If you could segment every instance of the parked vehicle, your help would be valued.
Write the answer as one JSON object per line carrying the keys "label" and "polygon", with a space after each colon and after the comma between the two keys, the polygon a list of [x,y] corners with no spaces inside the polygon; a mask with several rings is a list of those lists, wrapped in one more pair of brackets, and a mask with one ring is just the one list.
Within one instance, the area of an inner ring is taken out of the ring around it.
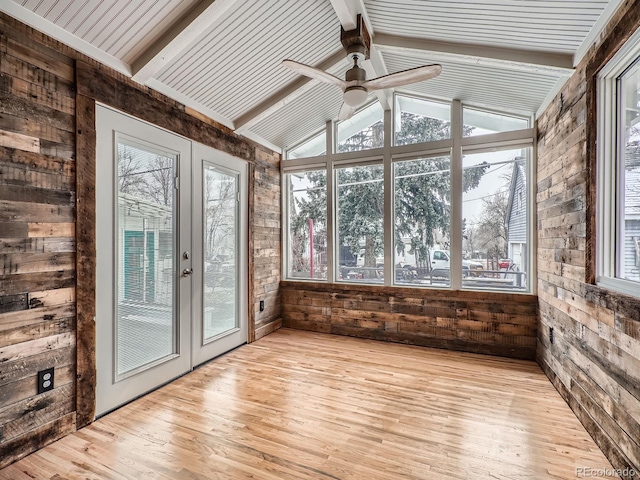
{"label": "parked vehicle", "polygon": [[[446,269],[447,273],[450,269],[450,255],[449,251],[445,250],[433,249],[435,250],[430,250],[430,259],[432,270],[436,270],[441,271]],[[463,273],[466,275],[475,271],[481,270],[485,269],[482,263],[470,260],[463,259],[462,262]]]}

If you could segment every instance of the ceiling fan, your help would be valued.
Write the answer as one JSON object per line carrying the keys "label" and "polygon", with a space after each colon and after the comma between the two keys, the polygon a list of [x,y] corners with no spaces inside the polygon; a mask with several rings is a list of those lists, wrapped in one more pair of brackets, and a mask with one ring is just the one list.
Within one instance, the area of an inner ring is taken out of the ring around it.
{"label": "ceiling fan", "polygon": [[357,108],[364,104],[370,92],[382,89],[397,87],[430,79],[439,75],[442,69],[441,65],[437,64],[422,66],[367,80],[365,70],[359,66],[359,62],[369,58],[370,44],[370,37],[362,17],[357,15],[357,28],[349,31],[341,30],[341,41],[347,53],[347,57],[353,60],[353,67],[347,71],[344,80],[314,67],[291,60],[283,60],[283,66],[303,75],[339,87],[343,92],[343,103],[339,115],[340,120],[348,119],[354,114]]}

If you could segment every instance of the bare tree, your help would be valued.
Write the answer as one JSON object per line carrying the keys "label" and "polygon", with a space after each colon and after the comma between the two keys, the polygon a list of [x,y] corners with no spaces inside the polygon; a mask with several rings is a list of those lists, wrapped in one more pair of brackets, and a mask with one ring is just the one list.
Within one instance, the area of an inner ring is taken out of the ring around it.
{"label": "bare tree", "polygon": [[486,250],[488,257],[502,258],[506,257],[507,251],[508,228],[505,220],[507,211],[508,201],[508,190],[503,190],[482,200],[483,206],[480,218],[477,224],[477,233],[479,248]]}
{"label": "bare tree", "polygon": [[136,158],[132,150],[125,145],[119,145],[118,160],[118,183],[119,191],[126,194],[130,194],[134,195],[139,194],[145,190],[146,184],[144,176],[140,174],[142,167],[140,159]]}
{"label": "bare tree", "polygon": [[173,164],[173,159],[163,156],[156,156],[151,162],[145,176],[147,193],[152,200],[159,205],[170,206],[172,205],[175,178]]}
{"label": "bare tree", "polygon": [[214,177],[213,175],[205,174],[205,213],[206,217],[205,234],[205,238],[206,258],[212,259],[216,258],[219,253],[223,248],[228,246],[226,239],[233,234],[235,227],[233,221],[235,209],[234,207],[236,187],[232,177],[228,177],[223,179]]}

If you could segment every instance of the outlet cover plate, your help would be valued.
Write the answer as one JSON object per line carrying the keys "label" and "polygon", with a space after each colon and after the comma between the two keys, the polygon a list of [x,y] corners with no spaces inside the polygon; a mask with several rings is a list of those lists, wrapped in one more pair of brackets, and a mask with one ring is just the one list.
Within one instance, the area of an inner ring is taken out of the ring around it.
{"label": "outlet cover plate", "polygon": [[37,389],[37,393],[40,394],[53,389],[54,387],[54,367],[52,367],[47,369],[39,371],[37,375],[37,383],[38,381]]}

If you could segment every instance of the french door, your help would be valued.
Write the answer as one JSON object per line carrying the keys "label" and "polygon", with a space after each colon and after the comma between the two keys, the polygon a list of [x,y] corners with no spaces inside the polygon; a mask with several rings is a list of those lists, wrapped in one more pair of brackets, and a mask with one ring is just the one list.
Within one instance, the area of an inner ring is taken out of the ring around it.
{"label": "french door", "polygon": [[247,232],[247,183],[246,166],[236,159],[199,144],[194,144],[194,179],[193,214],[193,231],[198,233],[194,250],[194,264],[198,265],[199,272],[194,273],[194,324],[192,346],[192,365],[197,365],[247,342],[248,333],[247,268],[248,239]]}
{"label": "french door", "polygon": [[106,107],[96,106],[97,141],[96,195],[97,211],[96,246],[97,251],[96,298],[97,415],[103,414],[187,372],[196,366],[247,341],[247,246],[246,165],[242,161]]}

